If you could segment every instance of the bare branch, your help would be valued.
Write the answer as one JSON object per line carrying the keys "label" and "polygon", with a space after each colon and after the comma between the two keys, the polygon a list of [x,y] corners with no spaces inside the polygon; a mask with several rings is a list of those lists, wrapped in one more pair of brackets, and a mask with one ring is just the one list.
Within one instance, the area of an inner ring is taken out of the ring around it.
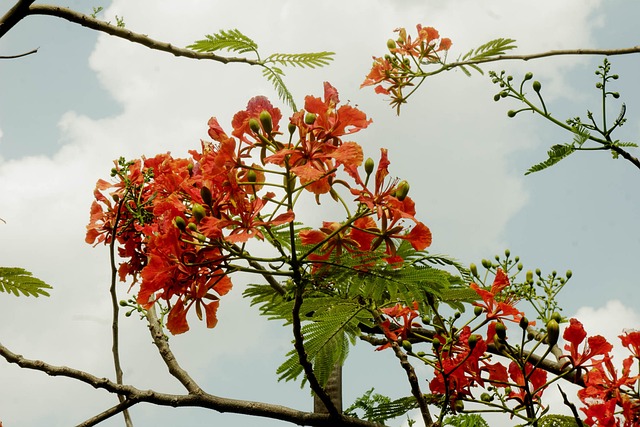
{"label": "bare branch", "polygon": [[[245,63],[251,65],[261,65],[260,61],[237,57],[226,57],[211,53],[201,53],[188,49],[177,47],[169,43],[155,40],[150,38],[146,35],[134,32],[122,27],[115,26],[87,15],[62,7],[47,5],[30,5],[27,15],[44,15],[58,17],[94,30],[106,33],[147,47],[153,50],[157,50],[170,53],[176,56],[197,59],[211,60],[223,63]],[[2,34],[0,31],[0,38]]]}
{"label": "bare branch", "polygon": [[76,427],[90,427],[96,425],[105,420],[121,412],[126,411],[130,407],[137,403],[131,400],[126,399],[120,403],[85,421],[77,425]]}
{"label": "bare branch", "polygon": [[37,48],[32,50],[21,54],[4,56],[0,56],[0,59],[14,59],[37,53],[39,48]]}
{"label": "bare branch", "polygon": [[10,10],[6,12],[4,16],[0,20],[0,39],[22,19],[27,16],[29,8],[35,0],[19,0]]}
{"label": "bare branch", "polygon": [[199,407],[216,411],[262,417],[284,421],[299,425],[305,425],[323,427],[334,426],[357,427],[379,427],[379,424],[369,422],[344,416],[341,416],[337,419],[325,414],[317,414],[301,411],[283,406],[259,402],[225,398],[216,396],[203,392],[181,395],[161,393],[151,390],[141,390],[130,385],[118,384],[106,378],[100,378],[86,372],[63,366],[55,366],[39,360],[31,360],[12,352],[0,343],[0,356],[4,357],[8,362],[16,364],[22,368],[40,371],[52,376],[60,376],[75,379],[97,388],[116,394],[124,395],[132,405],[141,402],[146,402],[162,406],[179,407]]}

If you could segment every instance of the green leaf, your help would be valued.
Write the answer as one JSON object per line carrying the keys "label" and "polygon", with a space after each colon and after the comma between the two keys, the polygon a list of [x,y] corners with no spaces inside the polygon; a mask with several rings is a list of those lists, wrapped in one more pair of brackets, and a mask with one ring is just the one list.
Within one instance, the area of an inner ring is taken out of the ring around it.
{"label": "green leaf", "polygon": [[459,415],[452,416],[445,419],[444,426],[465,427],[489,427],[488,423],[478,414],[457,414]]}
{"label": "green leaf", "polygon": [[505,54],[509,50],[516,48],[515,40],[506,38],[499,38],[490,41],[480,46],[474,50],[471,50],[461,58],[464,61],[471,61],[485,59],[495,56]]}
{"label": "green leaf", "polygon": [[276,53],[271,55],[264,60],[264,64],[271,63],[275,63],[287,66],[295,66],[312,68],[321,67],[329,64],[333,59],[334,52],[323,51],[323,52],[304,53],[294,54],[288,54]]}
{"label": "green leaf", "polygon": [[[416,400],[413,396],[392,400],[388,397],[377,393],[373,394],[374,389],[372,388],[356,399],[352,405],[345,410],[345,415],[358,418],[364,419],[370,422],[383,423],[388,420],[401,416],[418,406]],[[356,410],[361,410],[364,414],[360,417]]]}
{"label": "green leaf", "polygon": [[573,145],[566,144],[562,145],[558,144],[553,146],[552,146],[548,153],[549,158],[548,159],[529,168],[525,174],[528,175],[532,173],[541,171],[557,163],[568,156],[576,151]]}
{"label": "green leaf", "polygon": [[272,67],[264,66],[262,73],[267,80],[272,83],[278,94],[279,98],[285,102],[291,108],[295,111],[297,111],[296,105],[292,95],[287,88],[282,78],[284,76],[284,72],[280,68],[276,67]]}
{"label": "green leaf", "polygon": [[37,297],[41,295],[46,296],[50,296],[48,292],[44,289],[52,289],[52,287],[40,279],[33,277],[31,273],[21,268],[11,267],[0,267],[0,292],[12,293],[19,297],[21,293],[26,296],[32,296]]}
{"label": "green leaf", "polygon": [[258,54],[258,44],[235,28],[231,30],[222,30],[212,35],[205,35],[205,39],[196,41],[192,44],[187,46],[187,48],[198,52],[212,52],[220,50],[225,50],[233,52],[242,53],[253,52]]}

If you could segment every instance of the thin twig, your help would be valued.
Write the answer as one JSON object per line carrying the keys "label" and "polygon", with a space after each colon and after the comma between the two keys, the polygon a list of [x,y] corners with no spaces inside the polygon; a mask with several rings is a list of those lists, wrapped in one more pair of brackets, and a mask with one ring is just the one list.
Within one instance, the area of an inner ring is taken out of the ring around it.
{"label": "thin twig", "polygon": [[126,411],[129,407],[133,406],[136,402],[130,399],[125,399],[124,401],[106,410],[101,413],[96,415],[77,425],[76,427],[90,427],[96,425],[105,420],[121,412]]}
{"label": "thin twig", "polygon": [[5,56],[0,56],[0,59],[14,59],[37,53],[39,48],[36,48],[32,50],[21,54]]}
{"label": "thin twig", "polygon": [[[119,306],[116,289],[117,275],[118,274],[115,257],[116,236],[117,234],[121,211],[126,196],[118,204],[118,208],[114,222],[109,250],[110,254],[111,279],[110,288],[110,294],[112,305],[112,353],[116,378],[116,383],[123,384],[123,373],[121,367],[119,355]],[[128,410],[126,408],[122,411],[126,427],[134,427]],[[118,399],[121,405],[126,401],[124,396],[118,394]]]}

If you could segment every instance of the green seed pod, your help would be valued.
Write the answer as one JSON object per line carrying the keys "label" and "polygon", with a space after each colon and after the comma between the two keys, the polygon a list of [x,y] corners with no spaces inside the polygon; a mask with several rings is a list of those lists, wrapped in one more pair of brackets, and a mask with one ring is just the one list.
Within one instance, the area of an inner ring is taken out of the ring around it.
{"label": "green seed pod", "polygon": [[398,185],[396,189],[396,197],[399,201],[403,201],[406,197],[409,191],[410,187],[409,183],[407,181],[403,180]]}
{"label": "green seed pod", "polygon": [[411,352],[412,350],[412,344],[411,342],[407,340],[403,340],[402,342],[402,346],[407,352]]}
{"label": "green seed pod", "polygon": [[539,93],[541,89],[541,83],[539,81],[535,81],[532,83],[532,87],[535,92]]}
{"label": "green seed pod", "polygon": [[525,81],[529,80],[533,78],[533,73],[529,72],[527,72],[524,77],[524,81]]}
{"label": "green seed pod", "polygon": [[316,114],[311,113],[307,113],[304,118],[304,120],[305,124],[310,125],[312,125],[315,121],[317,116],[316,115]]}
{"label": "green seed pod", "polygon": [[183,217],[178,216],[176,217],[175,217],[174,221],[177,228],[182,231],[185,231],[186,227],[186,223]]}
{"label": "green seed pod", "polygon": [[273,129],[272,117],[271,116],[269,112],[265,110],[263,110],[260,114],[259,116],[260,122],[264,131],[266,135],[270,135]]}
{"label": "green seed pod", "polygon": [[473,277],[479,277],[478,275],[477,266],[473,263],[472,263],[469,268],[471,273]]}
{"label": "green seed pod", "polygon": [[474,309],[474,315],[476,316],[480,316],[483,312],[483,308],[479,306],[475,306]]}
{"label": "green seed pod", "polygon": [[206,215],[206,211],[202,205],[195,203],[192,208],[192,213],[197,223],[199,223]]}
{"label": "green seed pod", "polygon": [[499,322],[497,323],[496,323],[495,327],[496,337],[497,335],[500,339],[505,340],[506,338],[506,327],[503,322]]}
{"label": "green seed pod", "polygon": [[553,319],[551,319],[547,324],[547,336],[548,344],[549,346],[553,346],[557,343],[559,336],[559,332],[560,330],[559,325],[557,321]]}
{"label": "green seed pod", "polygon": [[253,118],[251,118],[248,123],[249,125],[250,130],[257,134],[260,133],[261,130],[260,123],[257,119]]}
{"label": "green seed pod", "polygon": [[390,51],[396,48],[397,46],[395,41],[391,39],[390,38],[387,42],[387,46]]}
{"label": "green seed pod", "polygon": [[212,195],[211,191],[208,187],[204,186],[203,186],[200,191],[203,201],[206,205],[211,206],[213,200],[212,199]]}
{"label": "green seed pod", "polygon": [[367,158],[364,164],[364,168],[367,175],[367,176],[371,174],[373,171],[375,166],[374,161],[372,158]]}

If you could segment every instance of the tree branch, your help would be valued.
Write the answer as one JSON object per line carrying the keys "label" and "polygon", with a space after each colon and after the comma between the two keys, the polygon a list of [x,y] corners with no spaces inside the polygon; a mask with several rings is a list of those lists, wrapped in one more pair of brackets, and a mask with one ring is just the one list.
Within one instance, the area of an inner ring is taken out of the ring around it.
{"label": "tree branch", "polygon": [[19,0],[10,10],[6,12],[4,16],[0,20],[0,39],[22,19],[27,16],[29,8],[35,0]]}
{"label": "tree branch", "polygon": [[[187,49],[174,46],[169,43],[155,40],[150,38],[146,35],[134,32],[124,28],[113,25],[67,8],[48,5],[31,5],[28,10],[27,15],[44,15],[58,17],[94,30],[106,33],[147,47],[153,50],[157,50],[173,54],[178,57],[184,57],[192,59],[200,59],[217,61],[225,64],[230,63],[245,63],[251,65],[261,65],[260,61],[237,57],[226,57],[211,53],[206,52],[202,53]],[[0,30],[0,38],[3,33]]]}
{"label": "tree branch", "polygon": [[37,53],[39,48],[37,48],[32,50],[21,54],[13,55],[0,56],[0,59],[14,59]]}
{"label": "tree branch", "polygon": [[[55,366],[39,360],[31,360],[12,352],[0,343],[0,355],[10,363],[16,364],[22,368],[40,371],[52,376],[59,376],[76,379],[98,389],[102,389],[114,394],[120,394],[125,396],[131,405],[143,402],[164,406],[177,407],[199,407],[216,411],[262,417],[284,421],[299,425],[304,425],[322,427],[336,426],[355,427],[379,427],[379,424],[353,418],[342,416],[337,420],[329,415],[305,412],[279,405],[219,397],[203,392],[181,395],[161,393],[151,390],[141,390],[130,385],[118,384],[106,378],[100,378],[86,372],[63,366]],[[116,406],[109,411],[116,412]]]}
{"label": "tree branch", "polygon": [[87,420],[76,426],[77,427],[90,427],[96,425],[105,420],[121,412],[126,411],[130,407],[137,403],[129,399],[125,399],[120,403]]}

